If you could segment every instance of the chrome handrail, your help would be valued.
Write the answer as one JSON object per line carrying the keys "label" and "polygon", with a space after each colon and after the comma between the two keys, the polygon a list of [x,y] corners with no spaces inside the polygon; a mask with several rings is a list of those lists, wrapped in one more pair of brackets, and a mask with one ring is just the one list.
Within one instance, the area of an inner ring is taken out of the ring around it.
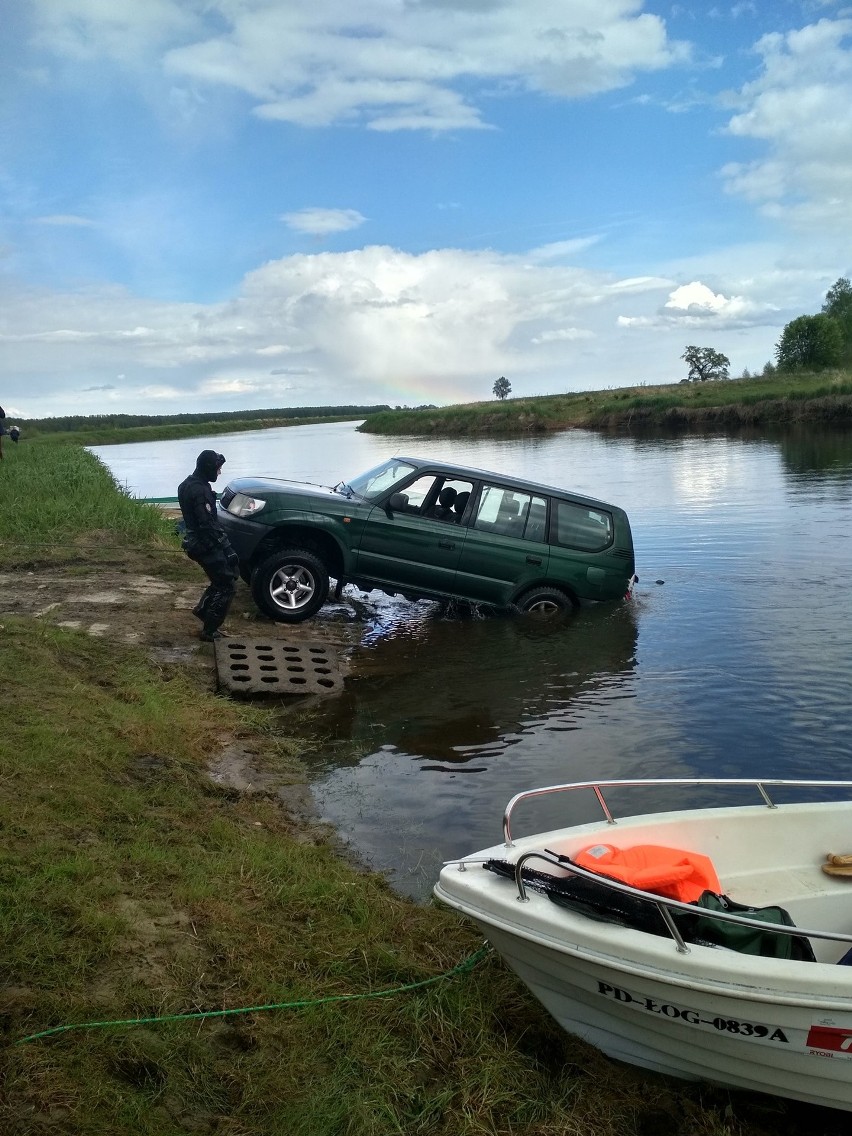
{"label": "chrome handrail", "polygon": [[511,798],[504,811],[503,818],[504,843],[506,847],[512,847],[511,824],[511,815],[516,805],[523,800],[554,793],[588,789],[593,791],[601,807],[608,824],[617,824],[603,795],[602,789],[621,788],[689,786],[749,786],[757,789],[769,809],[777,809],[765,787],[840,788],[852,790],[852,781],[840,780],[755,779],[741,778],[726,779],[706,778],[679,778],[671,779],[661,778],[657,779],[626,779],[585,781],[548,786],[520,792]]}

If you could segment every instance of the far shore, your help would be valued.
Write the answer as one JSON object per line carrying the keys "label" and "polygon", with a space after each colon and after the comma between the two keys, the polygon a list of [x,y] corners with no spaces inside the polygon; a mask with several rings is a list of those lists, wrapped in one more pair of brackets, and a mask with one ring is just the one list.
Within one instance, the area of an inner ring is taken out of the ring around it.
{"label": "far shore", "polygon": [[359,430],[377,434],[443,435],[534,434],[577,428],[616,432],[665,431],[699,431],[762,427],[799,422],[848,423],[852,418],[852,372],[834,371],[815,374],[783,374],[730,380],[633,387],[485,401],[433,409],[386,411],[369,416]]}
{"label": "far shore", "polygon": [[517,435],[536,434],[578,428],[612,432],[695,432],[773,427],[802,422],[847,424],[852,420],[852,370],[835,370],[816,373],[780,373],[715,381],[632,386],[534,396],[498,398],[448,406],[389,409],[373,413],[321,414],[322,407],[308,417],[287,417],[285,411],[251,411],[192,416],[193,422],[180,415],[143,424],[125,425],[118,421],[106,425],[99,417],[73,419],[73,428],[47,431],[44,423],[21,421],[22,439],[37,444],[74,443],[86,446],[158,441],[230,434],[246,431],[341,422],[359,422],[360,432],[384,435],[435,436]]}

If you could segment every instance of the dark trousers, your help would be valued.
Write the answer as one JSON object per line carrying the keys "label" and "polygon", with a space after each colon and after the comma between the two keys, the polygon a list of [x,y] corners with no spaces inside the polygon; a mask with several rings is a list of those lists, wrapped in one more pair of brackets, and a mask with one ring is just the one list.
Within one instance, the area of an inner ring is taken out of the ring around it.
{"label": "dark trousers", "polygon": [[217,630],[225,620],[235,593],[236,580],[239,574],[237,561],[233,553],[229,555],[220,547],[210,550],[203,550],[193,543],[187,542],[184,546],[187,555],[202,567],[210,581],[194,611],[202,618],[205,632],[211,632]]}

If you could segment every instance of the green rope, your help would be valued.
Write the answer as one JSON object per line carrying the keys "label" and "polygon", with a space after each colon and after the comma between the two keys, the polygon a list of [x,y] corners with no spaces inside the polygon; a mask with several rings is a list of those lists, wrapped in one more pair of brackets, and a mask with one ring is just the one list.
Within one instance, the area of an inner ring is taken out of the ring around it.
{"label": "green rope", "polygon": [[472,970],[491,949],[487,942],[480,949],[449,971],[427,979],[397,987],[363,994],[346,994],[321,998],[212,1011],[204,1011],[151,1017],[78,1023],[58,1026],[23,1037],[13,1044],[18,1045],[48,1036],[79,1029],[89,1029],[116,1026],[127,1026],[213,1018],[284,1009],[294,1009],[340,1002],[385,997],[424,987]]}

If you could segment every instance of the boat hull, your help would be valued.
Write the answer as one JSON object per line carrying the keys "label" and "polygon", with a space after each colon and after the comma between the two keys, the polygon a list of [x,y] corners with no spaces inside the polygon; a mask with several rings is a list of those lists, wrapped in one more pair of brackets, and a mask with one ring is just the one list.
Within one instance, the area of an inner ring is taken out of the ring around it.
{"label": "boat hull", "polygon": [[[623,974],[610,965],[576,955],[568,965],[563,954],[529,943],[519,952],[517,939],[481,924],[494,948],[565,1031],[591,1044],[610,1057],[646,1069],[687,1080],[702,1081],[733,1088],[772,1093],[823,1106],[852,1110],[852,1060],[844,1050],[810,1047],[820,1027],[808,1009],[751,1003],[719,993],[709,995],[644,976]],[[832,1017],[833,1026],[823,1028],[822,1043],[834,1046],[852,1036],[852,1012]]]}
{"label": "boat hull", "polygon": [[852,1112],[852,966],[837,965],[849,943],[813,939],[818,962],[762,957],[696,944],[680,952],[672,938],[595,920],[554,903],[543,893],[529,888],[523,903],[513,881],[482,869],[481,860],[518,857],[529,851],[555,848],[567,856],[600,839],[620,844],[662,843],[711,855],[726,890],[744,903],[777,903],[791,909],[798,926],[852,933],[852,880],[831,879],[819,870],[828,849],[844,847],[852,828],[852,803],[708,810],[629,818],[614,825],[594,824],[553,831],[486,849],[444,869],[434,890],[437,898],[472,919],[511,968],[562,1027],[616,1059],[660,1073],[747,1090],[764,1092]]}

